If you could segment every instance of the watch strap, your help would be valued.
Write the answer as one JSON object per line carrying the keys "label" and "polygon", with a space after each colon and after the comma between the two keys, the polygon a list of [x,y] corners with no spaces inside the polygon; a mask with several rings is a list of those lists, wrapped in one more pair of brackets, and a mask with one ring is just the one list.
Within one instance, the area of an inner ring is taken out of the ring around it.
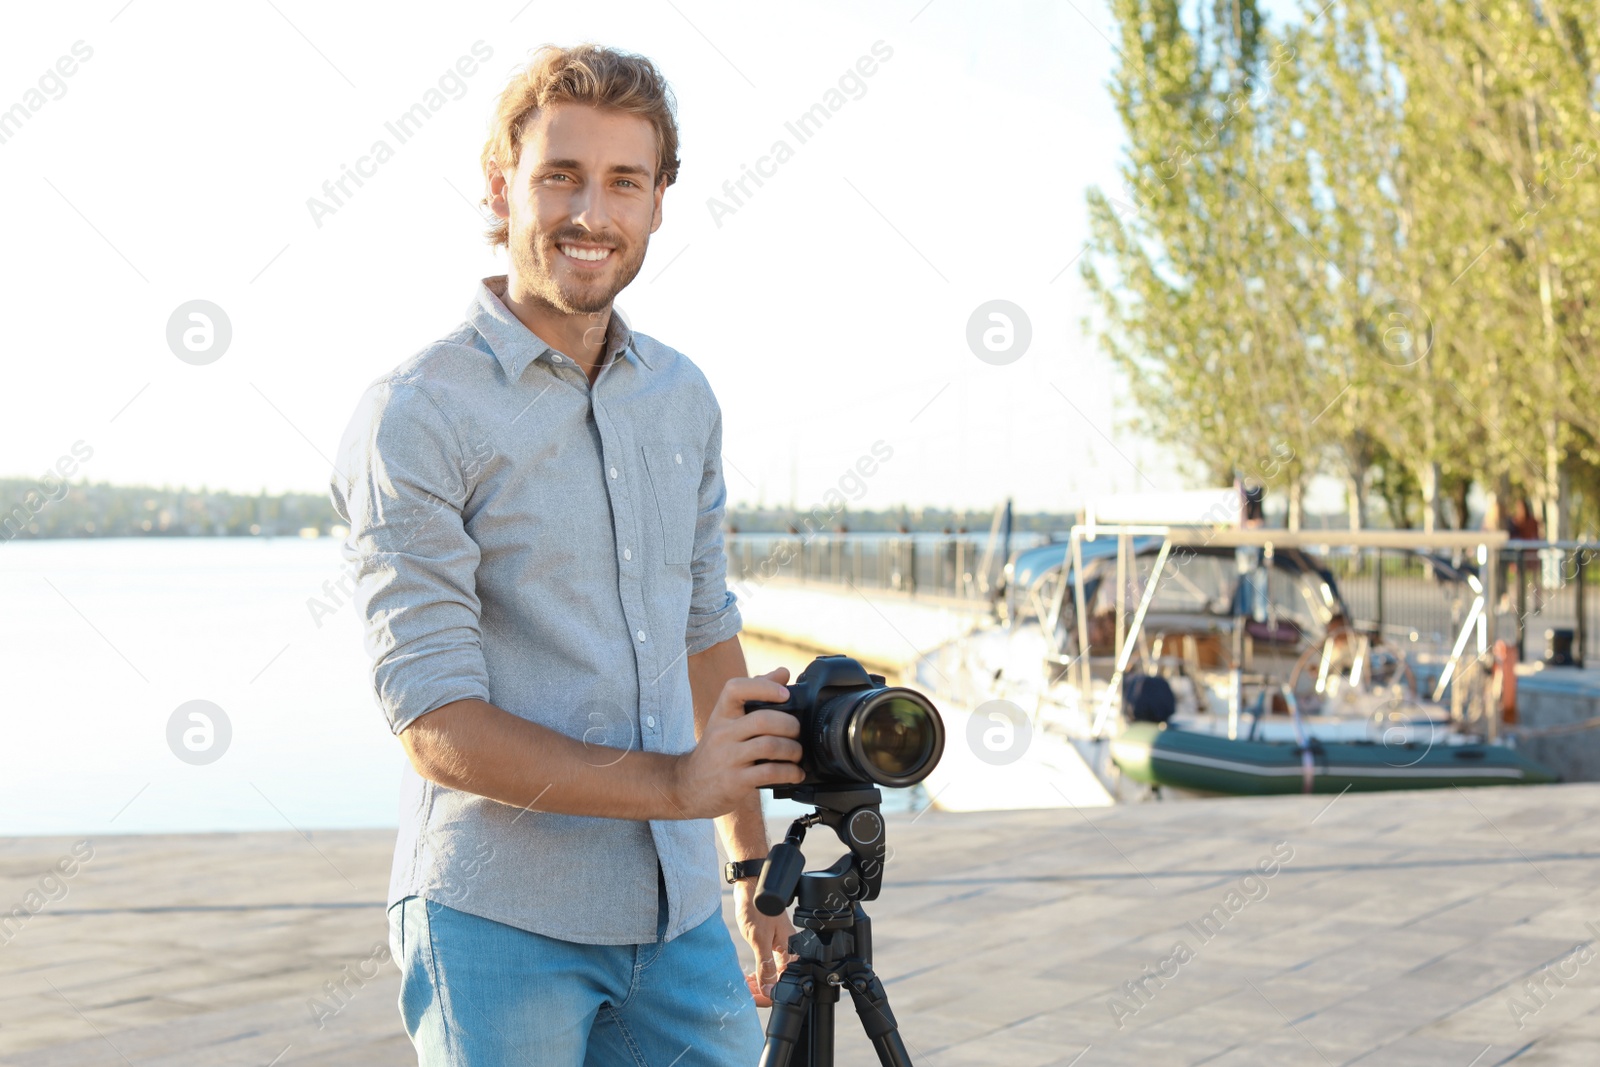
{"label": "watch strap", "polygon": [[758,877],[766,861],[764,857],[738,861],[731,861],[725,864],[724,875],[727,882],[731,884],[744,879]]}

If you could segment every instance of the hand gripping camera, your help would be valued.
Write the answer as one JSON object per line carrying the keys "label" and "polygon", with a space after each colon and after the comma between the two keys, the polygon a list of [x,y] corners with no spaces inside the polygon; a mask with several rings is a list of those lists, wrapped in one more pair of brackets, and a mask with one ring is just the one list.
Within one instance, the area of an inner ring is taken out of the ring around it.
{"label": "hand gripping camera", "polygon": [[746,701],[745,712],[771,707],[794,715],[801,721],[802,768],[807,776],[801,784],[772,786],[776,798],[796,798],[796,791],[871,785],[901,788],[924,780],[941,758],[945,738],[942,720],[932,703],[924,696],[908,688],[886,686],[884,675],[870,674],[858,661],[844,655],[823,655],[813,660],[788,687],[790,696],[785,702]]}

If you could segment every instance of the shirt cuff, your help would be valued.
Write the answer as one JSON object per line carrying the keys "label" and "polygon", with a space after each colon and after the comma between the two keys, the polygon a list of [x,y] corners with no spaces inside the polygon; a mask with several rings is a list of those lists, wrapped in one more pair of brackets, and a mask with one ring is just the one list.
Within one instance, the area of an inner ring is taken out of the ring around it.
{"label": "shirt cuff", "polygon": [[731,590],[726,593],[725,605],[716,612],[706,615],[690,615],[690,624],[686,632],[686,648],[689,655],[698,654],[737,635],[742,630],[742,617],[739,611],[735,594]]}
{"label": "shirt cuff", "polygon": [[380,706],[396,736],[422,715],[455,701],[472,698],[489,701],[490,697],[481,655],[475,647],[456,647],[400,654],[386,659],[374,678]]}

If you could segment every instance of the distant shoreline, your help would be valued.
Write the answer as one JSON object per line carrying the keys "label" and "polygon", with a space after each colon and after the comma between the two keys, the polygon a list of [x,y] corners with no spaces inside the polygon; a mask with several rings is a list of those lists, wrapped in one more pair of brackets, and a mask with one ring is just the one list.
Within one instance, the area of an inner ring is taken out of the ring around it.
{"label": "distant shoreline", "polygon": [[[23,478],[4,478],[0,480],[0,541],[132,537],[287,537],[344,536],[345,527],[326,493],[247,494],[229,491],[61,481],[51,483]],[[850,533],[986,534],[993,519],[992,509],[953,509],[894,505],[880,510],[838,510],[829,525],[843,525]],[[728,508],[724,519],[731,531],[747,534],[784,534],[805,520],[805,513],[783,508],[737,506]],[[1023,534],[1066,530],[1078,519],[1075,513],[1015,513],[1012,530]]]}

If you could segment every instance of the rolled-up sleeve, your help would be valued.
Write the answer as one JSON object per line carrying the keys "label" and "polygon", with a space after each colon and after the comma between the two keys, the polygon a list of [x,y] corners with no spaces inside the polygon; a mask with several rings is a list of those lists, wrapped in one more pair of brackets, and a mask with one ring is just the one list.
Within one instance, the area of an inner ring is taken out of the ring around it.
{"label": "rolled-up sleeve", "polygon": [[415,719],[447,703],[466,698],[490,699],[481,642],[480,605],[475,586],[480,549],[465,529],[462,510],[468,494],[461,463],[462,452],[455,429],[429,393],[405,382],[381,381],[367,388],[345,432],[330,490],[334,508],[350,529],[340,553],[352,566],[355,582],[354,602],[361,614],[376,698],[394,733],[399,734]]}
{"label": "rolled-up sleeve", "polygon": [[720,407],[714,406],[712,429],[705,448],[703,473],[700,485],[694,549],[691,565],[693,584],[686,634],[687,653],[694,655],[733,637],[740,631],[742,623],[735,594],[726,587],[726,563],[723,534],[726,493],[722,468],[722,421]]}

